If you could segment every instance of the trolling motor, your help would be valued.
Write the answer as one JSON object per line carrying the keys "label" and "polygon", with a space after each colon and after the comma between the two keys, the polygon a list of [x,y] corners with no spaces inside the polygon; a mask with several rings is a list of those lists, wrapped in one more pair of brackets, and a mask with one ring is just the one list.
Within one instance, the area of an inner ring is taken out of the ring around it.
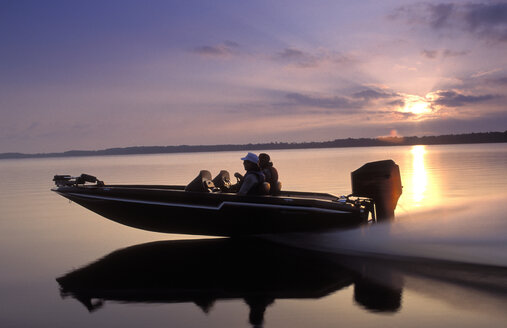
{"label": "trolling motor", "polygon": [[358,197],[367,197],[374,200],[376,211],[376,217],[378,221],[384,221],[394,218],[394,211],[397,205],[398,200],[402,193],[402,188],[399,166],[392,160],[383,160],[381,161],[371,162],[364,165],[351,173],[352,189],[352,195]]}
{"label": "trolling motor", "polygon": [[100,186],[104,185],[103,181],[98,180],[95,176],[90,175],[86,174],[81,174],[81,175],[77,177],[73,177],[69,175],[55,175],[53,179],[53,182],[54,180],[56,186],[60,187],[61,186],[73,186],[82,185],[86,183],[87,182],[91,183],[95,183]]}

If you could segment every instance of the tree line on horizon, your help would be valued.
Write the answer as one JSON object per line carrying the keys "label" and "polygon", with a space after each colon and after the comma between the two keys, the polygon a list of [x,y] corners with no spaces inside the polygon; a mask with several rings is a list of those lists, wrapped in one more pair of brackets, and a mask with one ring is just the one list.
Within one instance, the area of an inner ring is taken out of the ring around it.
{"label": "tree line on horizon", "polygon": [[179,153],[192,152],[244,151],[267,150],[292,149],[327,148],[362,147],[385,146],[414,145],[466,144],[477,143],[498,143],[507,142],[507,131],[503,132],[493,132],[443,135],[435,136],[425,136],[364,138],[358,138],[336,139],[331,141],[317,142],[278,142],[250,144],[199,145],[159,146],[141,146],[118,148],[112,148],[94,151],[88,150],[74,150],[57,153],[40,153],[36,154],[10,153],[4,153],[0,154],[0,159],[38,158],[59,157],[84,156],[124,155],[137,154]]}

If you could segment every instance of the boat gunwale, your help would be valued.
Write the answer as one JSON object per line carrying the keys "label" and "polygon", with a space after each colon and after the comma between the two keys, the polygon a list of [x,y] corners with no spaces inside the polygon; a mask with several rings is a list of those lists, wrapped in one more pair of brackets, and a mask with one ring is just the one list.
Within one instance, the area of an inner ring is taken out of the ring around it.
{"label": "boat gunwale", "polygon": [[[238,195],[234,193],[210,192],[189,192],[184,190],[184,186],[142,185],[106,185],[102,186],[92,185],[81,185],[77,186],[64,186],[51,189],[62,196],[67,194],[77,197],[84,197],[88,199],[100,199],[112,201],[117,200],[117,201],[186,207],[198,207],[213,209],[221,209],[224,205],[235,206],[247,206],[282,207],[286,209],[300,210],[305,209],[313,211],[312,209],[317,209],[325,211],[342,212],[351,212],[360,211],[361,207],[356,206],[351,202],[337,202],[339,198],[330,194],[306,192],[300,192],[284,191],[279,195]],[[167,201],[159,197],[167,192],[179,194],[177,195],[181,196],[185,195],[192,196],[186,199],[172,201]],[[159,198],[137,197],[136,192],[151,191]],[[116,195],[107,195],[112,191],[126,192],[124,194]],[[201,198],[199,203],[191,202],[197,198]],[[87,191],[95,192],[91,195]],[[296,197],[290,195],[297,195]]]}
{"label": "boat gunwale", "polygon": [[[105,190],[111,188],[119,190],[123,189],[128,190],[142,190],[165,191],[183,191],[187,193],[204,194],[208,195],[212,194],[223,195],[233,195],[240,196],[236,193],[218,191],[220,192],[201,192],[195,191],[189,192],[184,190],[186,186],[182,185],[105,185],[101,186],[95,185],[79,185],[77,186],[64,186],[67,187],[74,188],[97,189],[101,188]],[[341,198],[330,193],[295,191],[283,191],[276,195],[248,195],[248,197],[290,198],[295,199],[309,199],[335,201]],[[54,188],[54,192],[60,188]]]}

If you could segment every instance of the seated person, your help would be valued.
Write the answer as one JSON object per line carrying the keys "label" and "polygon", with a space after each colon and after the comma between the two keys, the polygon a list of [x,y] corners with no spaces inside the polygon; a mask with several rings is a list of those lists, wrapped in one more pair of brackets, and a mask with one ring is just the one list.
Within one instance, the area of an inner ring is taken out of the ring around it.
{"label": "seated person", "polygon": [[244,177],[238,173],[235,174],[239,181],[238,183],[239,187],[238,195],[246,195],[261,194],[261,190],[262,190],[265,179],[264,175],[261,171],[258,164],[258,156],[250,152],[246,156],[242,158],[244,167],[246,171]]}
{"label": "seated person", "polygon": [[270,194],[274,194],[281,190],[281,185],[277,179],[279,178],[277,169],[273,167],[273,163],[270,161],[270,157],[267,153],[262,153],[258,156],[259,160],[259,166],[261,170],[265,176],[265,181],[270,184]]}

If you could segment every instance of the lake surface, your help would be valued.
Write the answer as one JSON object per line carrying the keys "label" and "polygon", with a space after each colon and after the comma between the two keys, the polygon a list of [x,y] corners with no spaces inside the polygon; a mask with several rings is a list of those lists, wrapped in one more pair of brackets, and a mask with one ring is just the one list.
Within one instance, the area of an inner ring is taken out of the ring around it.
{"label": "lake surface", "polygon": [[[202,168],[216,174],[222,169],[242,172],[241,152],[234,152],[11,160],[0,160],[0,327],[225,327],[324,327],[337,326],[360,327],[506,327],[507,321],[507,144],[476,144],[468,145],[412,146],[269,151],[285,190],[315,191],[343,195],[350,193],[350,172],[370,161],[393,159],[400,167],[404,187],[394,221],[342,232],[277,236],[264,240],[234,240],[195,236],[163,234],[138,230],[109,221],[51,192],[53,175],[89,173],[110,184],[188,184]],[[95,287],[100,299],[80,299],[62,290],[56,279],[73,271],[75,281]]]}

